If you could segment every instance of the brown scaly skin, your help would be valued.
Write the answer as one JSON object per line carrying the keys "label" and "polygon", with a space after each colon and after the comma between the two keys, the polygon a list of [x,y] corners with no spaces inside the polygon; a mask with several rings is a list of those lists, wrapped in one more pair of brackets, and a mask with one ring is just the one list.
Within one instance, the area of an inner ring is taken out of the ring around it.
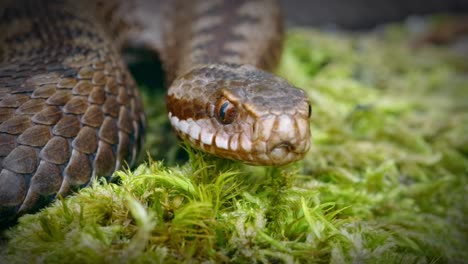
{"label": "brown scaly skin", "polygon": [[[140,98],[135,83],[118,53],[123,45],[143,46],[158,52],[162,59],[170,86],[168,90],[168,112],[176,132],[194,146],[219,156],[261,165],[282,165],[302,158],[309,148],[309,126],[310,106],[304,93],[278,77],[263,71],[273,69],[278,61],[281,48],[282,32],[280,13],[275,1],[270,0],[234,1],[212,0],[183,1],[153,1],[141,0],[127,1],[21,0],[9,0],[0,2],[0,226],[25,213],[33,212],[52,201],[57,195],[64,196],[88,184],[93,178],[110,176],[125,163],[133,164],[141,146],[145,119]],[[184,131],[187,120],[193,121],[207,129],[193,139],[194,131]],[[220,113],[219,106],[227,100],[229,104],[227,115]]]}
{"label": "brown scaly skin", "polygon": [[145,118],[139,93],[118,52],[118,48],[101,20],[94,19],[98,15],[89,12],[89,5],[81,0],[63,4],[59,1],[32,1],[10,1],[0,15],[0,187],[0,224],[4,224],[24,213],[32,212],[47,204],[58,196],[65,196],[89,183],[92,178],[101,177],[109,178],[113,172],[125,163],[133,164],[141,144]]}

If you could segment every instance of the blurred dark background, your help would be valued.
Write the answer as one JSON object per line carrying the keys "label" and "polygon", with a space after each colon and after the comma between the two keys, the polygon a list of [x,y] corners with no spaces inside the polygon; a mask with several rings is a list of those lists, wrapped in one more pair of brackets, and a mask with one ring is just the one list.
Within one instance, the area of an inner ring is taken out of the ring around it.
{"label": "blurred dark background", "polygon": [[350,29],[368,29],[378,24],[395,21],[400,21],[411,15],[424,15],[438,13],[463,14],[468,14],[468,0],[279,0],[286,15],[287,25],[297,25],[328,26],[332,25]]}

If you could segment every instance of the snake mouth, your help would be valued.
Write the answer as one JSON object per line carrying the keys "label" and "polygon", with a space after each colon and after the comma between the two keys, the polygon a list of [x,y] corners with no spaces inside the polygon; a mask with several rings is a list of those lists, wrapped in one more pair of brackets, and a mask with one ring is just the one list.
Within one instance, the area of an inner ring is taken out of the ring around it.
{"label": "snake mouth", "polygon": [[282,142],[271,148],[271,149],[269,152],[269,156],[272,161],[277,162],[278,162],[285,159],[284,158],[288,156],[288,153],[290,153],[294,152],[295,148],[290,142]]}
{"label": "snake mouth", "polygon": [[290,151],[294,151],[295,147],[289,142],[282,142],[278,144],[273,147],[271,151],[272,152],[278,149],[284,149],[290,152]]}
{"label": "snake mouth", "polygon": [[247,117],[240,127],[236,128],[230,125],[226,126],[216,127],[217,121],[209,118],[195,120],[191,118],[185,120],[181,120],[176,116],[169,112],[169,117],[174,128],[181,138],[187,141],[194,147],[205,151],[220,157],[242,161],[248,164],[264,166],[281,166],[299,160],[304,157],[310,146],[310,131],[308,128],[308,120],[302,118],[270,116],[253,125],[256,121],[251,117]]}

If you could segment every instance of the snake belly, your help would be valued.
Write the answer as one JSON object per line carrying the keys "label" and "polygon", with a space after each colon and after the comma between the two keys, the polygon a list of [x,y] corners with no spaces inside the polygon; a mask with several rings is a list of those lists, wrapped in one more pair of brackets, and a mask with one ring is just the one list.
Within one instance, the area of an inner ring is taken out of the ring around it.
{"label": "snake belly", "polygon": [[139,92],[120,54],[125,45],[142,46],[159,53],[166,71],[168,115],[176,133],[194,147],[221,157],[238,160],[257,165],[282,165],[302,158],[309,148],[309,129],[310,105],[303,91],[292,86],[282,79],[264,71],[272,69],[277,63],[281,49],[282,33],[280,13],[275,1],[265,0],[154,1],[140,0],[133,1],[7,0],[0,3],[0,226],[24,214],[33,212],[53,201],[58,196],[63,197],[101,177],[110,178],[115,170],[134,163],[142,146],[145,127],[145,117]]}

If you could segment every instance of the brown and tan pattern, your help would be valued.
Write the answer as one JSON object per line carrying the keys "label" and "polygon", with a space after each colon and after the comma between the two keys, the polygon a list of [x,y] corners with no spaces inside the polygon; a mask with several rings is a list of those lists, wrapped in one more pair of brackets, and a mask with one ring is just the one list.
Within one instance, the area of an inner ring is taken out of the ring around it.
{"label": "brown and tan pattern", "polygon": [[145,120],[141,100],[135,84],[119,54],[124,45],[144,46],[160,53],[170,85],[167,98],[169,116],[176,132],[194,146],[219,156],[261,165],[282,165],[302,158],[309,147],[309,125],[310,105],[303,91],[291,86],[285,81],[262,70],[271,70],[276,64],[280,55],[282,35],[280,12],[275,2],[270,0],[151,1],[147,0],[121,1],[31,0],[9,0],[0,2],[0,225],[22,214],[35,211],[59,196],[65,196],[76,190],[89,184],[92,179],[102,177],[110,178],[113,172],[125,163],[133,164],[142,144]]}
{"label": "brown and tan pattern", "polygon": [[123,62],[118,55],[118,46],[113,45],[113,36],[107,32],[103,22],[96,19],[87,3],[78,1],[31,1],[10,1],[0,15],[0,47],[1,51],[0,72],[0,219],[5,220],[16,215],[33,211],[54,199],[57,195],[66,196],[73,190],[85,186],[95,177],[108,177],[125,162],[132,163],[135,159],[141,144],[144,125],[144,117],[141,101],[133,80],[129,75]]}

